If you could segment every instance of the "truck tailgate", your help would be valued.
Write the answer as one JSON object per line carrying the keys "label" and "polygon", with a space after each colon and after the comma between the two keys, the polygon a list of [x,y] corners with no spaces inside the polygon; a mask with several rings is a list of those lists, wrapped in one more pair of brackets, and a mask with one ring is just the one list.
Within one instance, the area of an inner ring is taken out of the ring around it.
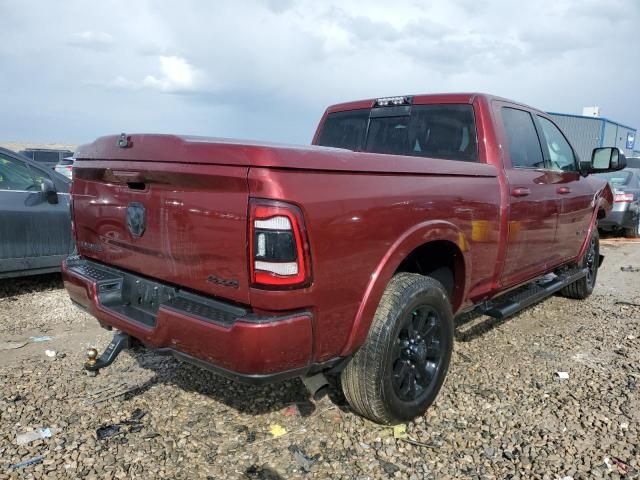
{"label": "truck tailgate", "polygon": [[74,166],[73,200],[78,250],[81,255],[164,282],[245,304],[249,303],[247,244],[248,167],[241,165],[198,164],[158,161],[107,160],[103,159],[88,160],[80,158]]}

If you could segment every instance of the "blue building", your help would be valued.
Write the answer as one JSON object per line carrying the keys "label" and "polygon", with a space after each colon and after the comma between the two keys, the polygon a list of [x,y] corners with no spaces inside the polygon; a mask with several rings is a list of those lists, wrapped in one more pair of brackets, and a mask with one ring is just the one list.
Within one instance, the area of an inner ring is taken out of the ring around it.
{"label": "blue building", "polygon": [[554,120],[567,136],[575,149],[581,160],[587,160],[591,158],[592,149],[599,147],[618,147],[627,156],[634,156],[634,151],[640,150],[640,140],[636,140],[637,129],[602,117],[586,116],[551,112],[547,112]]}

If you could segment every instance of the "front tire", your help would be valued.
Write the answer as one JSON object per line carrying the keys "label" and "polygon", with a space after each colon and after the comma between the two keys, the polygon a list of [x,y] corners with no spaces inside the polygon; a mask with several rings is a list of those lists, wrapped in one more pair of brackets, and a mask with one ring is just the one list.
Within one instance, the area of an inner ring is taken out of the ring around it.
{"label": "front tire", "polygon": [[386,288],[376,312],[366,340],[342,373],[342,385],[345,396],[353,410],[379,424],[394,424],[413,419],[423,413],[434,401],[446,377],[453,347],[453,317],[451,305],[445,289],[440,282],[432,278],[412,273],[400,273],[393,277]]}
{"label": "front tire", "polygon": [[561,290],[561,295],[573,299],[585,299],[589,297],[593,291],[595,286],[599,265],[599,237],[597,229],[594,229],[589,246],[580,265],[583,268],[587,268],[587,275],[571,284]]}

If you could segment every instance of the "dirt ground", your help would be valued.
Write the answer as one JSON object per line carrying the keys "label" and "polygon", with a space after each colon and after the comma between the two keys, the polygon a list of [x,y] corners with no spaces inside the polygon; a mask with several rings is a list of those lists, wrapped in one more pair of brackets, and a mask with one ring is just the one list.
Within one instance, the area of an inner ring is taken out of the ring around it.
{"label": "dirt ground", "polygon": [[[92,318],[72,306],[57,275],[0,281],[0,478],[133,478],[288,479],[292,478],[545,479],[640,478],[640,268],[640,252],[639,242],[610,239],[603,241],[602,252],[606,257],[594,295],[584,302],[553,297],[501,323],[484,317],[456,328],[457,340],[449,376],[437,401],[424,416],[400,428],[381,427],[352,414],[337,390],[317,403],[310,400],[300,380],[259,388],[236,384],[189,365],[146,351],[126,352],[94,379],[81,370],[86,346],[105,347],[111,337]],[[16,435],[47,426],[51,437],[18,446]],[[10,466],[42,455],[40,462],[17,469]],[[558,378],[557,372],[567,372],[568,379]],[[45,350],[55,351],[55,357],[47,357]]]}

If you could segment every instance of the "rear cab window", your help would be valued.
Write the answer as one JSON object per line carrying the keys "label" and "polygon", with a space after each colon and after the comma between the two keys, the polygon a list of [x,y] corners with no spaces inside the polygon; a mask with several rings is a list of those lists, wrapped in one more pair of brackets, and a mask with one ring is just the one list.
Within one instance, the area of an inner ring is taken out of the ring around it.
{"label": "rear cab window", "polygon": [[320,132],[317,145],[342,148],[356,151],[478,162],[477,137],[473,106],[469,104],[429,104],[419,105],[386,106],[332,113],[328,114]]}

